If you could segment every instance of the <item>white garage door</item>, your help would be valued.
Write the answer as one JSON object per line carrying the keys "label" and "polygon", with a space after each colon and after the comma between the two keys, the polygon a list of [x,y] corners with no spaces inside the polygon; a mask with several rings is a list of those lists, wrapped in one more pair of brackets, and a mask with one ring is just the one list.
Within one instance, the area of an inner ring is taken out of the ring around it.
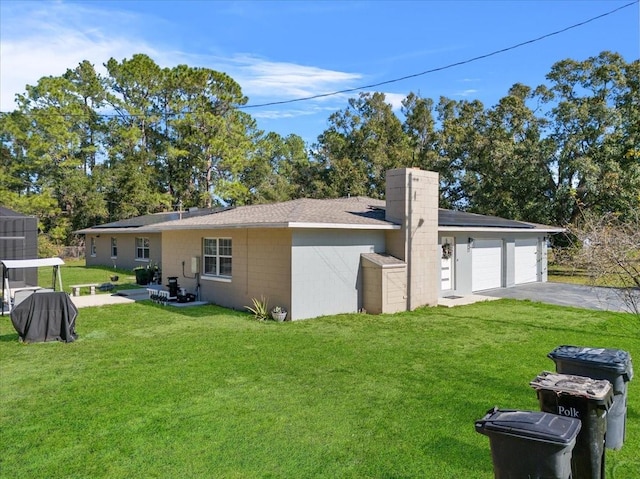
{"label": "white garage door", "polygon": [[489,289],[498,288],[502,286],[502,240],[487,239],[479,240],[477,239],[473,241],[472,252],[472,291],[479,291]]}
{"label": "white garage door", "polygon": [[515,243],[515,259],[514,272],[515,276],[514,280],[516,284],[520,284],[534,282],[538,280],[538,242],[537,238],[532,238],[530,239],[517,239]]}

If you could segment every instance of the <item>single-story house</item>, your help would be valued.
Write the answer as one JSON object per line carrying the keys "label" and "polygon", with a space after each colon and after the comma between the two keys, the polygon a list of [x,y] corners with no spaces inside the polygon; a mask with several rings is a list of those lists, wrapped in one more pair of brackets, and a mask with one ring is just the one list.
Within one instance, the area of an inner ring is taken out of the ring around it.
{"label": "single-story house", "polygon": [[187,211],[179,212],[164,212],[145,215],[103,224],[76,231],[75,234],[81,234],[85,236],[85,254],[87,266],[111,266],[123,269],[133,269],[140,266],[144,267],[153,264],[160,264],[162,260],[162,248],[161,233],[157,231],[148,231],[147,227],[156,224],[210,214],[215,210],[192,208]]}
{"label": "single-story house", "polygon": [[126,228],[104,225],[79,231],[91,246],[87,254],[87,264],[110,264],[116,258],[120,267],[152,261],[161,263],[163,277],[179,277],[180,286],[198,295],[201,300],[241,310],[263,296],[269,299],[270,306],[278,305],[287,309],[292,320],[364,310],[370,313],[406,311],[425,305],[436,305],[439,297],[467,295],[479,291],[547,279],[547,237],[563,229],[500,218],[438,209],[439,179],[437,173],[410,168],[387,171],[385,200],[358,197],[334,199],[301,199],[284,202],[213,210],[176,219],[145,224],[141,219],[132,219]]}
{"label": "single-story house", "polygon": [[[0,260],[17,260],[34,259],[38,258],[38,233],[37,218],[33,216],[27,216],[0,206]],[[8,279],[18,287],[28,285],[37,285],[37,270],[31,269],[12,269],[9,273]],[[4,277],[3,265],[0,265],[0,274]]]}

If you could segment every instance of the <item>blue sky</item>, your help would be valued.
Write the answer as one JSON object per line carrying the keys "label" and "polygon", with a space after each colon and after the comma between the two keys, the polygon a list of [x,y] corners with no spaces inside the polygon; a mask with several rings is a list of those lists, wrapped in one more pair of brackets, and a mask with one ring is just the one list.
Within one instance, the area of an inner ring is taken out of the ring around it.
{"label": "blue sky", "polygon": [[[13,97],[45,75],[60,75],[86,58],[99,69],[110,57],[120,60],[145,52],[164,68],[182,64],[205,67],[225,72],[238,82],[252,105],[282,101],[380,83],[474,58],[557,31],[631,3],[627,8],[577,28],[501,54],[445,70],[364,90],[384,92],[398,114],[402,99],[411,91],[436,100],[441,96],[457,99],[477,99],[492,107],[517,81],[534,87],[542,83],[554,62],[568,58],[583,60],[604,50],[619,52],[628,62],[640,58],[640,16],[638,2],[633,0],[443,1],[168,1],[47,1],[1,0],[0,7],[0,110],[14,110]],[[247,109],[261,129],[285,135],[296,133],[312,144],[327,127],[329,115],[346,107],[348,98],[358,96],[356,92],[294,103]]]}

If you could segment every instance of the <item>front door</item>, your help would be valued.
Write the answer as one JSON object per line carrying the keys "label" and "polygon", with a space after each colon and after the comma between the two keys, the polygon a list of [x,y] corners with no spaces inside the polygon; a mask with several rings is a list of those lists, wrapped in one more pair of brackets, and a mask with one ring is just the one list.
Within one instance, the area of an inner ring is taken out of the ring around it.
{"label": "front door", "polygon": [[441,237],[441,247],[440,251],[441,255],[441,291],[454,290],[454,255],[455,245],[453,237]]}

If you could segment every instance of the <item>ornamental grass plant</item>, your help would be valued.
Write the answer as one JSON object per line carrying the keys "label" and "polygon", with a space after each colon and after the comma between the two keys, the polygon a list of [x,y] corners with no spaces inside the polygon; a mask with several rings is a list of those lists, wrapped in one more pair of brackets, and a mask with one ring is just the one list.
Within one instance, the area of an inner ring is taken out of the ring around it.
{"label": "ornamental grass plant", "polygon": [[[493,478],[493,471],[488,438],[475,432],[473,423],[492,407],[538,410],[536,395],[528,383],[542,371],[555,369],[547,354],[559,345],[570,344],[624,349],[640,359],[640,337],[634,315],[557,307],[511,299],[454,308],[428,308],[392,315],[341,315],[296,322],[256,322],[251,314],[217,307],[169,308],[148,302],[81,309],[77,321],[78,340],[73,343],[20,344],[7,315],[0,321],[0,476],[8,478],[328,478]],[[606,478],[640,477],[640,378],[630,381],[626,442],[621,451],[606,451]]]}

